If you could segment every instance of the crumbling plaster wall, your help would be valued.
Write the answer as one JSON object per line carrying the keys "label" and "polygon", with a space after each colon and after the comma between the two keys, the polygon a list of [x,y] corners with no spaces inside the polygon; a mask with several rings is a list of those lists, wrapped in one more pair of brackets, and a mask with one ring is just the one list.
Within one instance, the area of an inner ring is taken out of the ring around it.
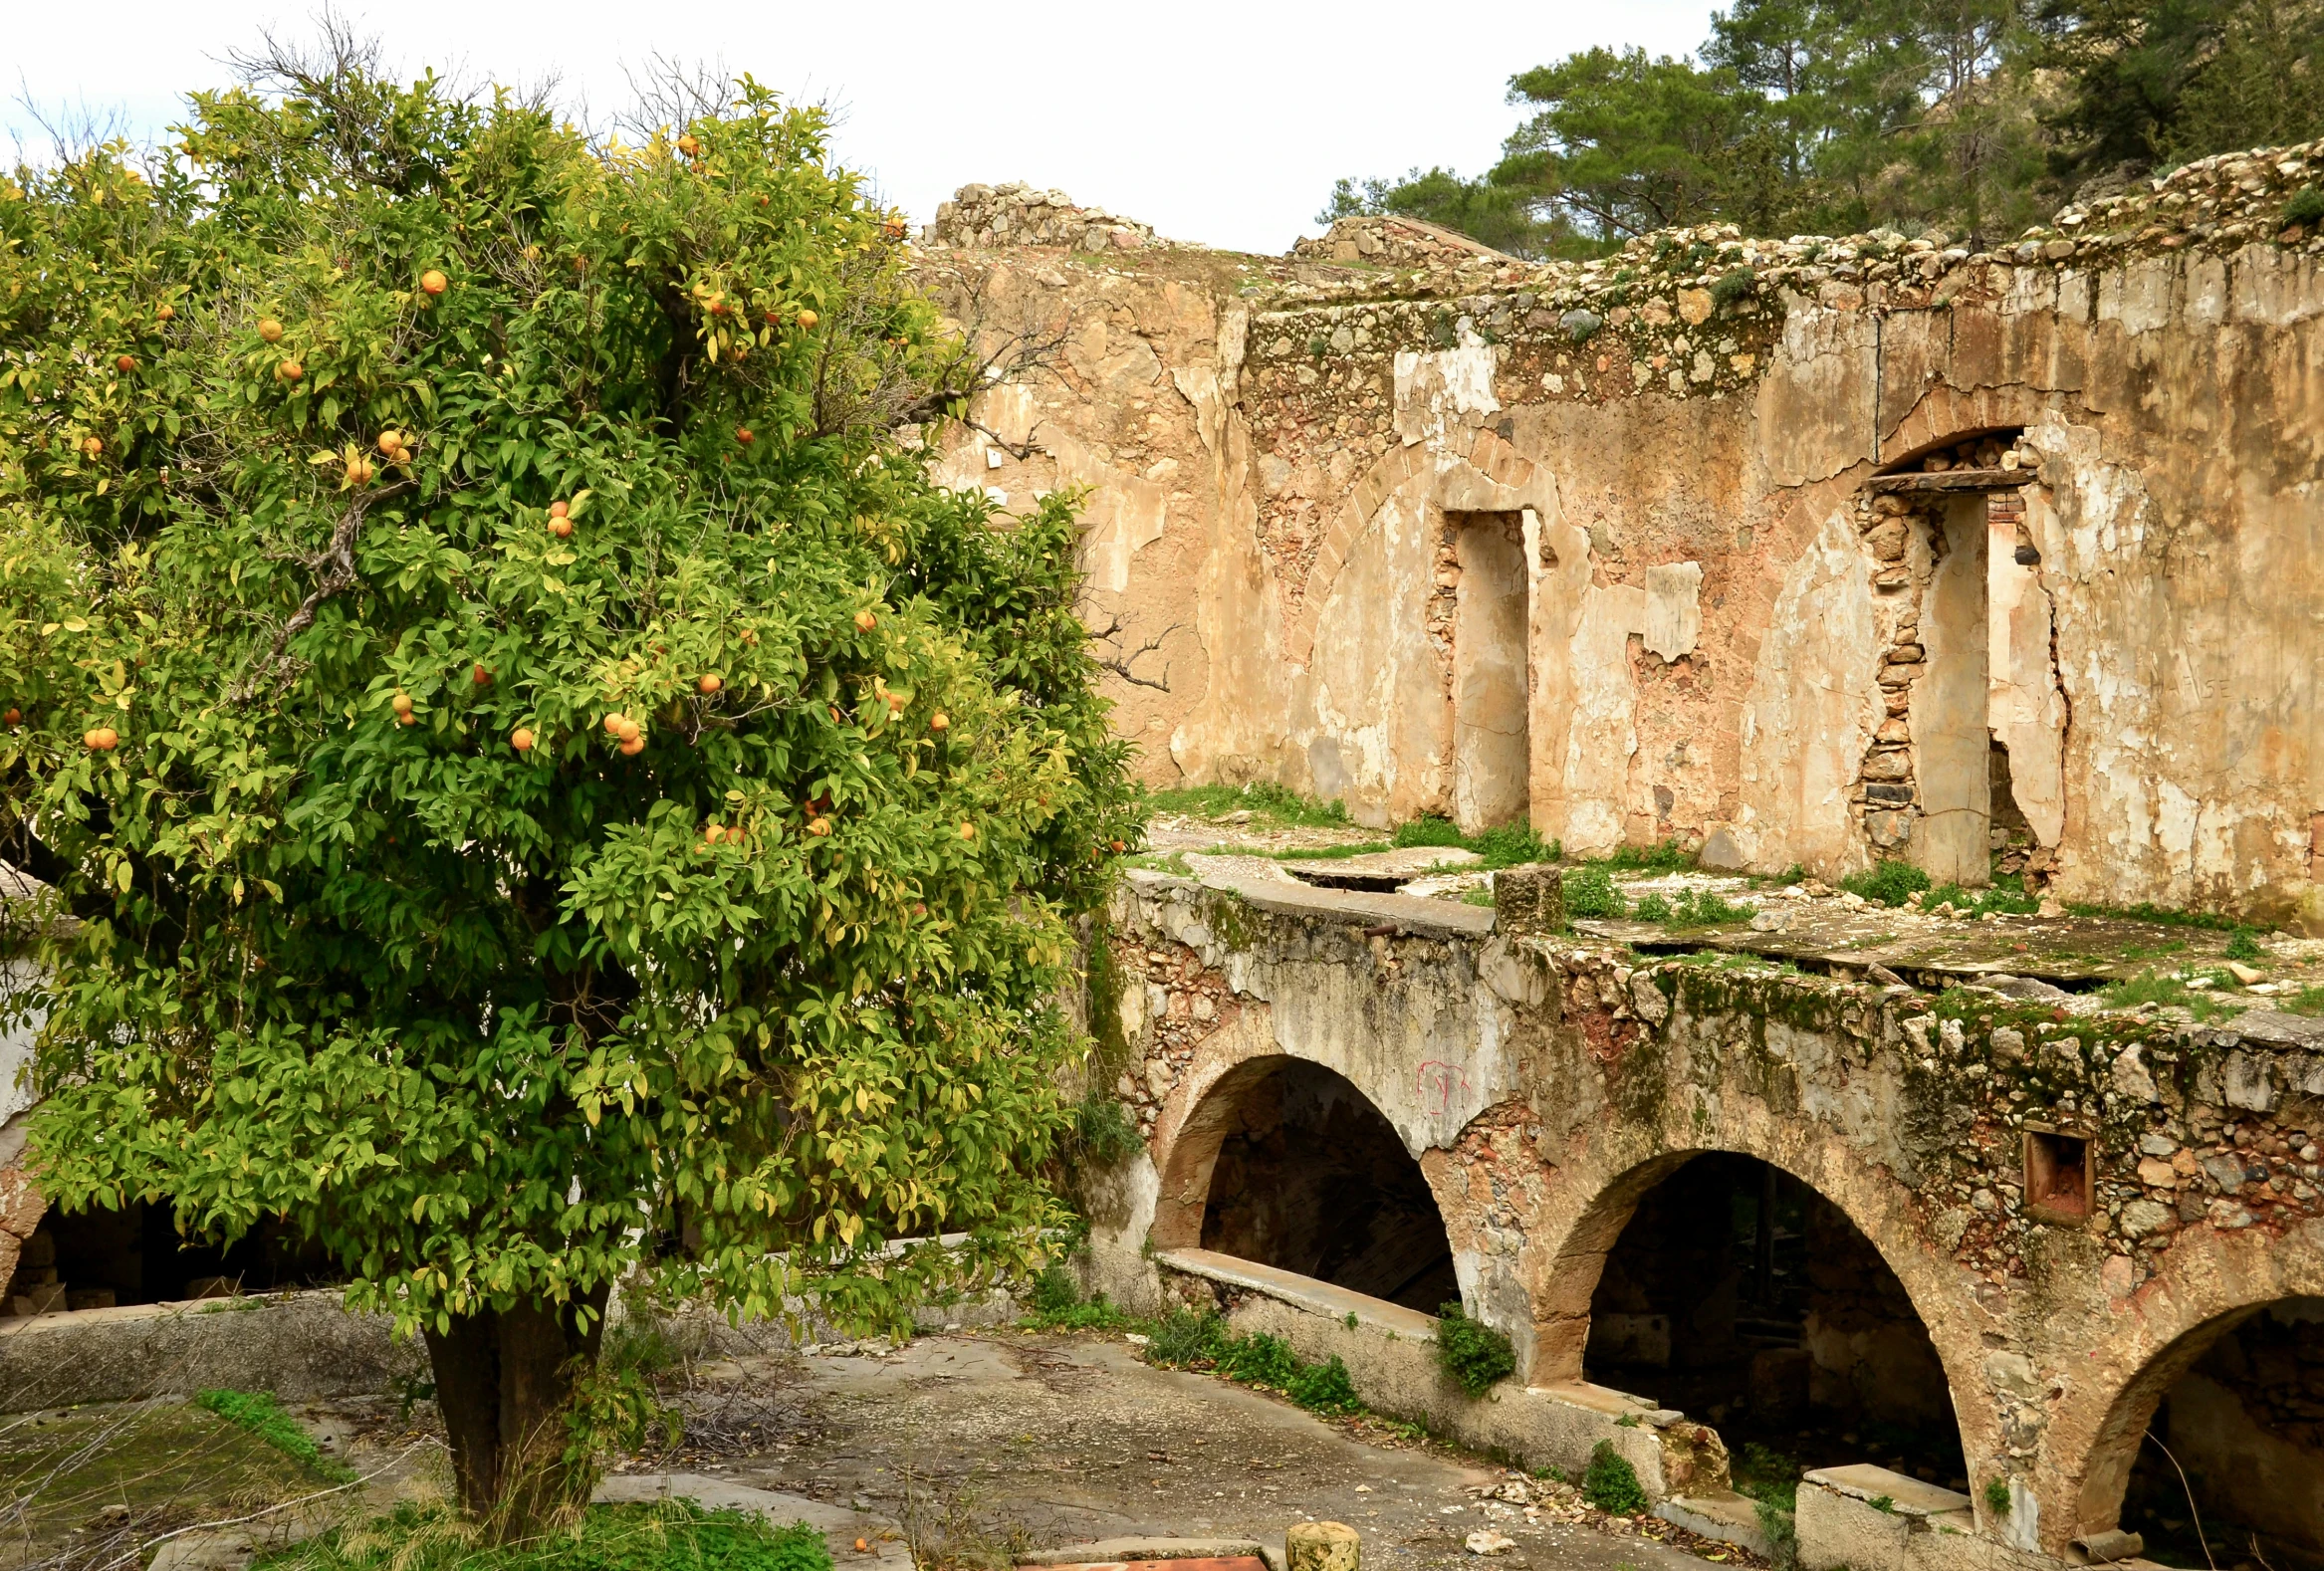
{"label": "crumbling plaster wall", "polygon": [[[2243,1310],[2324,1288],[2324,1025],[2257,1013],[2230,1027],[2169,1026],[2130,1015],[2079,1017],[1999,1000],[1940,1011],[1926,996],[1791,974],[1677,962],[1641,966],[1625,953],[1570,940],[1363,923],[1328,911],[1276,913],[1179,878],[1134,871],[1116,898],[1111,927],[1119,1021],[1132,1063],[1121,1082],[1149,1140],[1116,1182],[1127,1201],[1096,1229],[1100,1274],[1116,1291],[1155,1296],[1145,1245],[1183,1246],[1208,1195],[1203,1141],[1239,1066],[1281,1053],[1326,1063],[1374,1101],[1415,1153],[1443,1211],[1469,1310],[1512,1333],[1529,1385],[1578,1383],[1591,1297],[1606,1255],[1645,1193],[1696,1152],[1735,1151],[1780,1166],[1838,1207],[1895,1270],[1938,1349],[1962,1432],[1982,1533],[2056,1554],[2071,1536],[2113,1525],[2138,1442],[2162,1394]],[[2022,1183],[2028,1130],[2074,1130],[2095,1146],[2093,1205],[2085,1223],[2046,1223],[2028,1212]],[[1995,1515],[1984,1498],[1991,1480],[2007,1486],[2013,1507]]]}
{"label": "crumbling plaster wall", "polygon": [[[2022,429],[2042,458],[2021,495],[2039,561],[1999,614],[2054,634],[2055,682],[2023,720],[2065,740],[2053,777],[2027,778],[2036,822],[2056,821],[2055,886],[2066,897],[2217,906],[2324,927],[2310,815],[2323,806],[2314,627],[2324,600],[2306,567],[2324,529],[2324,249],[2231,225],[2211,232],[2064,238],[1989,256],[1856,242],[1775,245],[1703,229],[1578,271],[1462,253],[1403,273],[1364,263],[1267,262],[1164,247],[1090,261],[1029,251],[945,252],[946,262],[1042,291],[1076,328],[1056,377],[987,397],[1002,422],[1038,419],[1054,456],[1026,467],[1029,485],[1093,484],[1090,558],[1099,622],[1122,613],[1135,642],[1172,625],[1169,692],[1115,686],[1154,781],[1273,781],[1343,799],[1368,823],[1455,810],[1452,657],[1430,609],[1444,582],[1445,514],[1473,506],[1526,515],[1531,636],[1529,818],[1540,833],[1584,854],[1675,835],[1759,871],[1846,872],[1897,846],[1872,834],[1860,771],[1884,712],[1879,676],[1887,586],[1851,510],[1866,478],[1967,433]],[[952,458],[963,483],[1006,482],[1015,462],[989,472],[975,437]]]}

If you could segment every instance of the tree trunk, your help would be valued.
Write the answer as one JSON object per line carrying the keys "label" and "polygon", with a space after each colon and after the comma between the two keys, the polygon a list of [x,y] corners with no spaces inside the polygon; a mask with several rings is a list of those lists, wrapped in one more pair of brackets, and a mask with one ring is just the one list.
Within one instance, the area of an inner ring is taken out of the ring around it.
{"label": "tree trunk", "polygon": [[[521,1303],[509,1309],[454,1317],[448,1331],[425,1327],[440,1411],[451,1450],[459,1506],[464,1514],[487,1525],[495,1541],[505,1543],[533,1537],[584,1504],[592,1469],[564,1459],[572,1438],[568,1420],[578,1382],[593,1365],[598,1354],[606,1290],[600,1287],[574,1304]],[[582,1309],[588,1311],[585,1331],[580,1324]]]}

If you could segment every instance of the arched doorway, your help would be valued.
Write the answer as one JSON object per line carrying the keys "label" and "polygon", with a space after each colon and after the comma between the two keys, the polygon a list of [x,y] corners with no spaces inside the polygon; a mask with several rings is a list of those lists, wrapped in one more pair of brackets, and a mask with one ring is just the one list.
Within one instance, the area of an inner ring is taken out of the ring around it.
{"label": "arched doorway", "polygon": [[1709,1152],[1687,1159],[1646,1190],[1609,1250],[1592,1295],[1582,1371],[1588,1380],[1680,1409],[1718,1429],[1734,1459],[1739,1485],[1766,1485],[1780,1492],[1805,1469],[1867,1461],[1962,1491],[1968,1486],[1960,1434],[1942,1361],[1903,1284],[1848,1217],[1814,1189],[1760,1159]]}
{"label": "arched doorway", "polygon": [[[1199,1242],[1203,1247],[1310,1277],[1432,1314],[1460,1296],[1448,1234],[1426,1177],[1386,1117],[1347,1078],[1320,1064],[1285,1056],[1242,1064],[1214,1088],[1183,1136],[1208,1154],[1208,1183],[1200,1183]],[[1201,1156],[1189,1151],[1187,1168],[1200,1168]]]}
{"label": "arched doorway", "polygon": [[2190,1334],[2156,1360],[2167,1383],[2130,1459],[2118,1524],[2144,1538],[2146,1557],[2171,1566],[2324,1571],[2324,1297],[2292,1297],[2224,1317]]}

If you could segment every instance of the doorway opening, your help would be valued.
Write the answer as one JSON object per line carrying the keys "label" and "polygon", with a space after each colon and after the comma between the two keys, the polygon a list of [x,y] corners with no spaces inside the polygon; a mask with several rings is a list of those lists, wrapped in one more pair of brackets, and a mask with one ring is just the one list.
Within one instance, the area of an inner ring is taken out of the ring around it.
{"label": "doorway opening", "polygon": [[1294,1272],[1433,1315],[1461,1297],[1446,1227],[1425,1177],[1386,1117],[1346,1078],[1318,1064],[1285,1057],[1249,1080],[1211,1093],[1235,1098],[1212,1171],[1200,1239],[1202,1247]]}
{"label": "doorway opening", "polygon": [[17,1315],[172,1301],[338,1284],[345,1279],[324,1249],[303,1239],[294,1226],[269,1218],[229,1246],[190,1242],[177,1234],[171,1207],[134,1202],[119,1210],[48,1211],[21,1249],[13,1276],[0,1296],[0,1311]]}
{"label": "doorway opening", "polygon": [[1447,517],[1459,574],[1453,621],[1452,675],[1455,820],[1466,833],[1529,819],[1528,597],[1521,512],[1455,513]]}
{"label": "doorway opening", "polygon": [[1584,1378],[1694,1415],[1718,1429],[1730,1450],[1738,1488],[1788,1504],[1787,1492],[1805,1469],[1867,1461],[1956,1489],[1968,1488],[1963,1451],[1945,1373],[1925,1326],[1895,1273],[1842,1212],[1810,1187],[1755,1157],[1714,1152],[1694,1157],[1646,1193],[1608,1255],[1591,1301]]}

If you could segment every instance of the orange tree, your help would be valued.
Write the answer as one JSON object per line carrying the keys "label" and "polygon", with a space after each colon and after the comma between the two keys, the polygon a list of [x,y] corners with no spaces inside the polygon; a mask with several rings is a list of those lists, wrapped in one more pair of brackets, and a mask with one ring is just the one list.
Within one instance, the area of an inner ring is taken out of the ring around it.
{"label": "orange tree", "polygon": [[597,1339],[609,1286],[633,1271],[752,1314],[811,1284],[844,1317],[893,1320],[937,1279],[1024,1263],[1054,1214],[1039,1170],[1066,1116],[1052,1082],[1073,1041],[1055,1009],[1075,916],[1099,901],[1106,853],[1135,836],[1134,799],[1073,611],[1072,518],[1054,498],[1019,520],[931,483],[908,427],[953,407],[974,361],[909,282],[899,223],[826,159],[822,120],[755,88],[643,145],[593,144],[541,108],[337,70],[286,89],[198,96],[180,143],[140,160],[118,145],[15,175],[0,196],[0,852],[53,891],[39,931],[36,1168],[52,1200],[73,1207],[168,1204],[186,1233],[228,1240],[275,1217],[321,1242],[349,1276],[349,1299],[426,1337],[464,1508],[527,1528],[584,1486]]}

